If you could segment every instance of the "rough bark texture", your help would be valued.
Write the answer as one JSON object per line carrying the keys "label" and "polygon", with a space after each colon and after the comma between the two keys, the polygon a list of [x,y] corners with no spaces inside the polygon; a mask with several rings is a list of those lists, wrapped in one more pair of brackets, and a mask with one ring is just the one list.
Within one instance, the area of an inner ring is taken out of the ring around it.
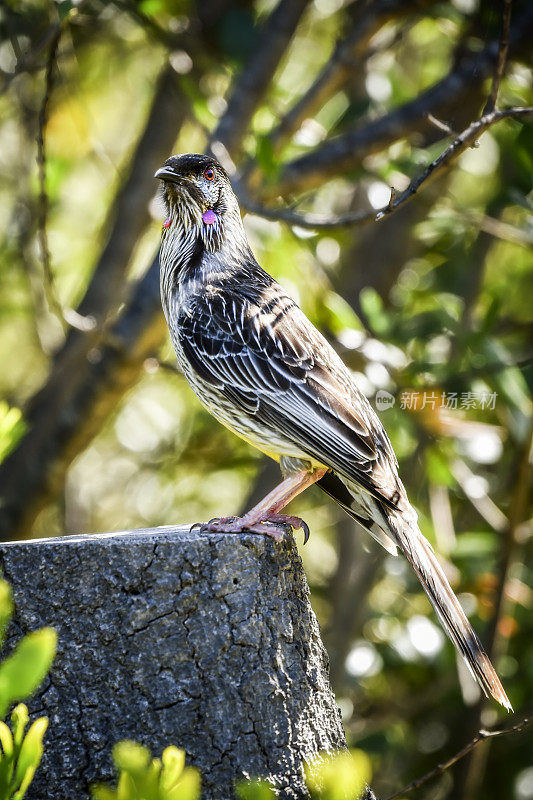
{"label": "rough bark texture", "polygon": [[9,644],[25,632],[50,624],[59,632],[59,650],[50,678],[29,705],[33,714],[44,713],[51,718],[42,765],[26,800],[81,800],[87,797],[89,783],[112,778],[111,748],[118,739],[133,738],[149,746],[157,756],[168,743],[182,746],[204,775],[204,798],[229,800],[235,779],[245,776],[266,775],[280,790],[280,798],[306,798],[301,764],[321,751],[345,748],[344,734],[328,678],[327,658],[308,598],[308,587],[294,543],[276,544],[262,536],[189,533],[185,528],[167,528],[154,530],[1,544],[0,555],[5,576],[14,590],[16,617]]}

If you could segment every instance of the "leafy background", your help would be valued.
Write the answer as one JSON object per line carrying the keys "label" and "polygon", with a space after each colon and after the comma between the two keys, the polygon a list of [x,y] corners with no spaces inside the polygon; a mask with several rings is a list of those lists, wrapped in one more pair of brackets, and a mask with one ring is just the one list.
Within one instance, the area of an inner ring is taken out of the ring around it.
{"label": "leafy background", "polygon": [[[208,417],[177,371],[158,302],[156,254],[162,215],[152,174],[171,152],[205,151],[210,141],[221,141],[240,171],[243,206],[261,212],[245,215],[245,226],[258,260],[284,285],[343,356],[372,402],[380,388],[393,394],[396,405],[381,413],[424,532],[439,550],[455,589],[496,662],[514,707],[522,715],[531,710],[533,663],[531,564],[532,539],[531,480],[533,305],[532,209],[533,129],[527,119],[501,121],[413,199],[379,223],[316,231],[265,218],[278,206],[298,202],[300,208],[326,216],[387,205],[390,185],[401,191],[451,140],[428,116],[428,112],[458,132],[481,113],[494,69],[503,7],[496,1],[417,2],[324,0],[272,2],[159,0],[103,2],[7,0],[1,12],[0,229],[0,483],[3,505],[0,527],[4,539],[133,528],[199,520],[242,510],[275,483],[278,469]],[[330,659],[332,678],[350,742],[372,757],[374,791],[385,796],[455,751],[479,729],[503,719],[493,704],[482,704],[445,641],[419,585],[404,561],[386,556],[326,497],[313,488],[291,507],[311,523],[311,541],[301,552]],[[531,736],[524,734],[488,743],[416,796],[434,798],[533,798]],[[513,3],[508,64],[499,95],[499,106],[532,104],[532,17],[528,1]],[[423,393],[497,394],[494,408],[444,408],[440,399],[421,408]],[[45,196],[40,190],[36,138],[45,131]],[[44,218],[51,271],[43,261]],[[351,143],[340,159],[338,143]]]}

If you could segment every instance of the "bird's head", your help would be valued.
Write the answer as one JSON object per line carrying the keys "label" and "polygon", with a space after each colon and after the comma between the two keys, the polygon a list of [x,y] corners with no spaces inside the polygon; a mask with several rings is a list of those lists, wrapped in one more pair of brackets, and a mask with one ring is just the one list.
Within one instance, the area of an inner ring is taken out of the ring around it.
{"label": "bird's head", "polygon": [[162,226],[168,235],[191,235],[203,239],[206,249],[213,252],[220,248],[225,239],[228,227],[232,225],[242,229],[238,204],[226,172],[215,158],[200,154],[184,154],[171,156],[153,176],[162,181],[162,195],[166,211],[166,219]]}

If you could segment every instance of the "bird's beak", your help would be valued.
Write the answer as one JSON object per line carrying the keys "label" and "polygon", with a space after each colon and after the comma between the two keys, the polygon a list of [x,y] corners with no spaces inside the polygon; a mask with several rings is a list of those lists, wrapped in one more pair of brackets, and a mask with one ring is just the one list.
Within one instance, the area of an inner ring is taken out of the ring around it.
{"label": "bird's beak", "polygon": [[186,203],[194,202],[199,206],[205,205],[205,199],[192,178],[178,173],[169,166],[163,166],[154,173],[154,178],[161,180],[168,185],[166,191],[171,193],[172,195],[181,196]]}
{"label": "bird's beak", "polygon": [[154,175],[154,178],[176,183],[182,179],[182,176],[177,175],[174,171],[167,167],[163,167],[158,169]]}

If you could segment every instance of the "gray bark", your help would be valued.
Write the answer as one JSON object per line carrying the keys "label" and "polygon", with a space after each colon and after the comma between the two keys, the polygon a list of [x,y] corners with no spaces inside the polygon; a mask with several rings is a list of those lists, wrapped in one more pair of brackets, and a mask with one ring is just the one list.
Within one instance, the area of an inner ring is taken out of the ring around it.
{"label": "gray bark", "polygon": [[50,719],[42,765],[27,796],[28,800],[81,800],[88,796],[88,784],[112,778],[111,748],[118,739],[132,738],[143,743],[157,756],[169,743],[182,747],[203,773],[205,798],[229,800],[235,780],[245,776],[268,776],[284,798],[306,798],[301,765],[321,752],[345,748],[343,728],[329,683],[327,657],[309,601],[309,592],[296,546],[290,541],[278,545],[262,536],[189,533],[185,527],[153,530],[8,543],[0,546],[0,562],[14,593],[17,614],[9,636],[9,646],[25,633],[45,625],[54,626],[59,636],[58,653],[50,675],[29,705],[32,716],[45,713]]}

